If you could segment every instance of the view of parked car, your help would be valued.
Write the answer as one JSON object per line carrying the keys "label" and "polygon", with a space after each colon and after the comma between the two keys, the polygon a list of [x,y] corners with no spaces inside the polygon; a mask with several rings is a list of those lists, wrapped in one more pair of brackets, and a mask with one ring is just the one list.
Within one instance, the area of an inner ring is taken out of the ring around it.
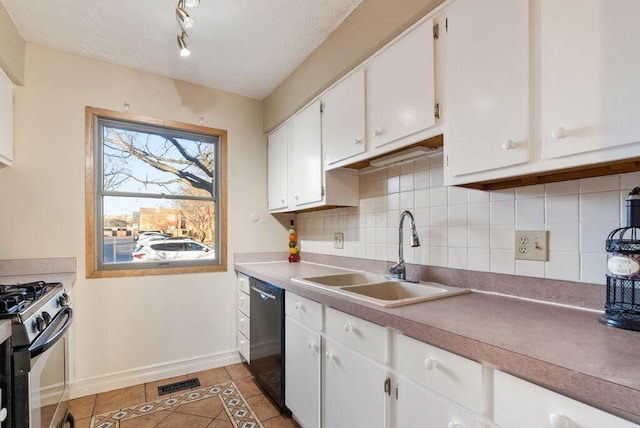
{"label": "view of parked car", "polygon": [[142,231],[136,232],[133,236],[133,240],[135,241],[139,241],[139,240],[151,237],[161,237],[165,238],[173,236],[171,234],[162,232],[158,230],[154,230],[152,231]]}
{"label": "view of parked car", "polygon": [[194,240],[190,238],[173,238],[151,239],[150,238],[142,242],[139,241],[136,250],[132,253],[133,261],[147,261],[166,260],[189,259],[211,259],[215,258],[215,253],[214,249]]}

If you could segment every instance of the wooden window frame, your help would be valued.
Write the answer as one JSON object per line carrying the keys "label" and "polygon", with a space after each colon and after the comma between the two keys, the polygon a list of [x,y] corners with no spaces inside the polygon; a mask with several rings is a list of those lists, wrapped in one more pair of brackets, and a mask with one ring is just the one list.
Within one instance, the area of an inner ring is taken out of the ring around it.
{"label": "wooden window frame", "polygon": [[[86,278],[99,278],[178,274],[227,271],[227,131],[223,130],[167,120],[160,119],[86,106],[85,111],[85,214]],[[97,122],[98,118],[110,119],[131,122],[183,131],[212,135],[219,137],[219,158],[216,163],[219,170],[219,193],[216,208],[216,216],[220,216],[219,221],[219,230],[216,230],[216,238],[219,242],[220,251],[218,264],[190,266],[161,267],[102,270],[98,268],[96,247],[97,243],[96,226],[96,185],[97,173],[101,177],[101,173],[96,171],[95,162],[97,143],[95,139]]]}

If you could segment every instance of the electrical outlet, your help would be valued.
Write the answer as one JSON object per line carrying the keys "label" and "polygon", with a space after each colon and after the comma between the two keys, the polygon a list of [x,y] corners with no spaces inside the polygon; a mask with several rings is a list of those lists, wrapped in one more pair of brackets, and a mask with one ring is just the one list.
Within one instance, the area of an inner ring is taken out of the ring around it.
{"label": "electrical outlet", "polygon": [[548,261],[548,231],[515,231],[515,259],[527,260]]}
{"label": "electrical outlet", "polygon": [[343,249],[344,247],[344,234],[341,232],[335,232],[334,235],[334,242],[333,247],[336,249]]}

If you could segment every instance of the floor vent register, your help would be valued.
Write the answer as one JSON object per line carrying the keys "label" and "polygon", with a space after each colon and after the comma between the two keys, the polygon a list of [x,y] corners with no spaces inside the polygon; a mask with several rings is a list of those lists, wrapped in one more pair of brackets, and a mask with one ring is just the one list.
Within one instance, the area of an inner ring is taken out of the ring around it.
{"label": "floor vent register", "polygon": [[195,379],[190,379],[169,384],[158,387],[158,393],[160,396],[173,393],[179,391],[180,391],[200,386],[200,382],[198,378],[193,378]]}

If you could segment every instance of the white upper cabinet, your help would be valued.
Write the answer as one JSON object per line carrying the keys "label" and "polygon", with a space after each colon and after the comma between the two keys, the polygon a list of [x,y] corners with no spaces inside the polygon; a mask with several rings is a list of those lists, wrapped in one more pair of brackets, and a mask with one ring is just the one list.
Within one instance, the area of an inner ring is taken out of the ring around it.
{"label": "white upper cabinet", "polygon": [[445,144],[449,175],[455,176],[527,162],[529,156],[529,0],[456,0],[447,9],[448,24],[446,69],[447,101]]}
{"label": "white upper cabinet", "polygon": [[640,50],[637,45],[640,40],[640,3],[636,0],[541,0],[541,124],[542,158],[553,158],[612,147],[640,141],[640,80],[637,75],[640,68]]}
{"label": "white upper cabinet", "polygon": [[373,148],[377,148],[435,126],[434,40],[433,31],[433,19],[428,19],[396,41],[376,56],[365,66],[366,80],[367,138]]}
{"label": "white upper cabinet", "polygon": [[13,84],[0,68],[0,166],[4,165],[9,166],[11,165],[13,158]]}
{"label": "white upper cabinet", "polygon": [[326,92],[322,98],[323,107],[322,120],[322,140],[324,152],[324,163],[327,168],[337,162],[364,152],[366,147],[365,110],[365,78],[363,69],[359,69]]}
{"label": "white upper cabinet", "polygon": [[289,165],[293,173],[289,178],[290,194],[295,205],[299,206],[321,201],[323,196],[323,188],[322,175],[323,171],[322,158],[321,121],[320,101],[318,100],[308,106],[294,116],[291,122],[290,135],[290,149],[293,155]]}
{"label": "white upper cabinet", "polygon": [[269,210],[273,210],[284,209],[288,207],[288,145],[289,123],[286,123],[268,136],[268,206]]}

